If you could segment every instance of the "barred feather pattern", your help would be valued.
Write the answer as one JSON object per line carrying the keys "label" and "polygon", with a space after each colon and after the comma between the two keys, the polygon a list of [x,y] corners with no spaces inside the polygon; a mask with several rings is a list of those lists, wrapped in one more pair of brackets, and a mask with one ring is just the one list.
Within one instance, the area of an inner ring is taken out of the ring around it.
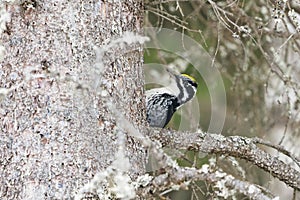
{"label": "barred feather pattern", "polygon": [[146,100],[147,104],[147,120],[150,126],[155,127],[160,127],[162,128],[166,126],[172,117],[172,116],[176,110],[179,106],[178,102],[177,97],[171,94],[165,93],[159,94],[155,93],[149,96],[148,96]]}
{"label": "barred feather pattern", "polygon": [[185,74],[180,75],[173,75],[174,79],[173,78],[174,83],[167,87],[157,88],[146,91],[147,120],[150,126],[155,127],[159,127],[163,128],[167,125],[175,111],[181,106],[192,99],[196,92],[198,86],[195,79]]}

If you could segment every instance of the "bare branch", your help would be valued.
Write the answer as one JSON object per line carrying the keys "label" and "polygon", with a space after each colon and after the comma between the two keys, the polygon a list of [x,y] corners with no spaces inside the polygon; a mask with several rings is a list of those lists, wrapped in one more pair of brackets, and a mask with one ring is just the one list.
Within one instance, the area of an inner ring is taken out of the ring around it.
{"label": "bare branch", "polygon": [[274,196],[269,194],[267,195],[257,186],[246,181],[242,181],[237,179],[232,176],[220,171],[213,171],[208,168],[208,165],[203,165],[201,169],[190,168],[188,167],[180,168],[182,167],[173,168],[165,173],[161,174],[153,179],[150,186],[149,186],[144,190],[152,190],[152,191],[170,188],[175,186],[173,185],[178,185],[178,188],[187,189],[188,182],[195,181],[200,181],[198,180],[206,181],[221,189],[219,196],[228,197],[230,191],[226,191],[229,189],[233,189],[242,193],[247,196],[251,199],[262,200],[270,200],[274,198]]}
{"label": "bare branch", "polygon": [[162,130],[160,131],[154,130],[150,137],[158,140],[165,146],[178,149],[186,149],[216,154],[227,155],[235,157],[244,159],[249,162],[255,165],[268,172],[273,176],[277,178],[293,188],[300,190],[300,172],[293,168],[276,157],[258,148],[255,143],[257,143],[257,139],[253,139],[239,136],[234,136],[226,137],[221,135],[213,134],[206,134],[202,132],[195,133],[187,132],[178,132],[170,130]]}

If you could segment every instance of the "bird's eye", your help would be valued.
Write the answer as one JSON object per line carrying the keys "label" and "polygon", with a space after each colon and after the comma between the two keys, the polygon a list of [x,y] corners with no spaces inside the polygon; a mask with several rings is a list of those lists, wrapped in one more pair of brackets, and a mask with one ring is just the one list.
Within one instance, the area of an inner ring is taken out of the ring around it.
{"label": "bird's eye", "polygon": [[192,81],[193,80],[188,80],[188,83],[193,86],[197,88],[198,84],[197,83]]}

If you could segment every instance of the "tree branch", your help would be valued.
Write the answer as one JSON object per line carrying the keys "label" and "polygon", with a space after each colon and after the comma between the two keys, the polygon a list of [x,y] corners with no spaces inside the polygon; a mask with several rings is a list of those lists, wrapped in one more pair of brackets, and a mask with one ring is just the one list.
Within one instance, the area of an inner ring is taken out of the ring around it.
{"label": "tree branch", "polygon": [[163,129],[161,130],[153,129],[151,133],[149,133],[150,138],[155,139],[161,142],[163,146],[166,146],[177,149],[185,149],[204,152],[207,153],[226,155],[244,159],[249,162],[270,173],[272,176],[277,178],[296,190],[300,190],[300,172],[293,168],[276,157],[260,149],[256,145],[258,139],[254,139],[238,136],[231,136],[227,137],[217,134],[207,134],[199,131],[195,133],[187,132],[180,132],[171,130]]}
{"label": "tree branch", "polygon": [[219,189],[220,193],[217,194],[225,198],[229,197],[231,192],[229,189],[232,189],[241,193],[247,196],[251,199],[262,200],[270,200],[276,197],[271,194],[267,195],[257,186],[248,182],[239,180],[228,174],[220,171],[212,171],[208,165],[203,165],[201,169],[189,168],[190,167],[179,168],[181,167],[175,168],[170,172],[169,171],[154,178],[152,182],[152,187],[161,189],[162,188],[167,188],[174,187],[174,184],[178,184],[179,187],[184,189],[186,186],[185,182],[203,180],[213,184],[215,188]]}

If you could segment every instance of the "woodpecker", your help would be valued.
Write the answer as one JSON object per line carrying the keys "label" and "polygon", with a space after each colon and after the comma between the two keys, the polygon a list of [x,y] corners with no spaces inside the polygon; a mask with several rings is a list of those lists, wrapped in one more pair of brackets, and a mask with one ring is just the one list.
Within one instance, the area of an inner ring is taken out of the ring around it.
{"label": "woodpecker", "polygon": [[172,72],[168,71],[170,73],[172,80],[172,84],[166,87],[158,88],[151,89],[146,91],[146,100],[147,116],[147,120],[150,126],[164,128],[168,123],[178,108],[193,98],[196,92],[197,88],[197,83],[194,78],[186,74],[182,74],[178,75]]}

